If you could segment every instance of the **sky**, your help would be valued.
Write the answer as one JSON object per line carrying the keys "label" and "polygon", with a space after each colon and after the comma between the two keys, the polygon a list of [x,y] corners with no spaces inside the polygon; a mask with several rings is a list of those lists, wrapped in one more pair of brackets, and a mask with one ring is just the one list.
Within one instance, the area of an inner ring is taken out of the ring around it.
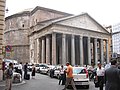
{"label": "sky", "polygon": [[84,12],[89,14],[92,17],[99,23],[102,25],[108,26],[111,25],[115,24],[120,22],[120,7],[119,3],[120,5],[120,0],[6,0],[6,9],[8,8],[9,11],[5,13],[5,15],[6,17],[29,8],[36,8],[34,7],[39,6],[52,9],[68,13],[78,15]]}

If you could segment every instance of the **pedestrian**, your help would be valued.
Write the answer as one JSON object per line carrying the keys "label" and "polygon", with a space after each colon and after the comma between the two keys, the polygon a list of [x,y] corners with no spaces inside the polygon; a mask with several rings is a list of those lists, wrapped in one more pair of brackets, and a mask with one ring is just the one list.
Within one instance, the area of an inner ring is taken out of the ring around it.
{"label": "pedestrian", "polygon": [[24,79],[28,78],[27,77],[28,67],[28,63],[26,61],[26,64],[24,66]]}
{"label": "pedestrian", "polygon": [[105,70],[109,68],[110,68],[111,64],[110,62],[105,65]]}
{"label": "pedestrian", "polygon": [[65,66],[61,65],[60,71],[59,84],[59,86],[62,80],[62,85],[65,85],[66,75],[65,70],[64,72],[64,67]]}
{"label": "pedestrian", "polygon": [[116,63],[117,65],[117,61],[115,60],[111,60],[111,67],[109,69],[105,70],[105,90],[120,90],[120,70],[118,69]]}
{"label": "pedestrian", "polygon": [[73,88],[73,90],[77,90],[75,86],[75,84],[73,78],[73,68],[69,63],[68,61],[66,64],[67,68],[68,69],[64,71],[67,73],[67,74],[65,86],[63,90],[67,90],[66,89],[69,84],[71,84]]}
{"label": "pedestrian", "polygon": [[20,73],[21,74],[21,78],[22,78],[22,73],[23,69],[22,62],[20,62],[20,64],[18,66],[18,73]]}
{"label": "pedestrian", "polygon": [[36,79],[34,78],[35,76],[35,66],[36,65],[32,64],[32,75],[31,73],[32,79]]}
{"label": "pedestrian", "polygon": [[9,65],[8,69],[5,70],[5,74],[6,82],[6,89],[4,90],[11,90],[12,86],[12,82],[13,74],[13,64],[11,63],[9,63]]}
{"label": "pedestrian", "polygon": [[96,79],[95,77],[96,81],[98,81],[98,84],[99,90],[103,90],[104,82],[104,77],[105,69],[103,68],[101,63],[99,62],[98,61],[98,66],[96,70],[96,76],[95,74]]}

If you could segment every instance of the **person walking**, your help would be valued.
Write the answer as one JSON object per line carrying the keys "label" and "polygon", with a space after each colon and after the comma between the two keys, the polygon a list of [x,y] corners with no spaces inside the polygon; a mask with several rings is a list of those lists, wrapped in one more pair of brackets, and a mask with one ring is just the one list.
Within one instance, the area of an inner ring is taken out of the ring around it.
{"label": "person walking", "polygon": [[24,79],[28,78],[27,77],[28,68],[28,64],[27,62],[24,66]]}
{"label": "person walking", "polygon": [[73,78],[73,68],[69,63],[68,61],[66,64],[67,68],[68,69],[64,71],[67,73],[66,81],[64,89],[61,90],[66,90],[67,87],[70,83],[72,85],[73,89],[73,90],[77,90],[75,86],[75,84]]}
{"label": "person walking", "polygon": [[117,61],[116,60],[112,60],[111,63],[111,67],[110,68],[105,70],[105,90],[120,90],[120,70],[118,69],[116,63],[117,65]]}
{"label": "person walking", "polygon": [[36,79],[34,78],[35,76],[35,66],[36,65],[32,64],[32,75],[31,73],[32,79]]}
{"label": "person walking", "polygon": [[9,63],[9,65],[8,69],[5,70],[5,74],[6,82],[6,89],[4,90],[11,90],[12,86],[12,82],[13,72],[13,64],[11,63]]}
{"label": "person walking", "polygon": [[96,70],[96,78],[95,78],[97,82],[98,80],[98,84],[99,90],[103,90],[104,82],[104,76],[105,70],[102,66],[100,62],[98,62],[98,68]]}
{"label": "person walking", "polygon": [[64,67],[65,66],[61,65],[60,73],[59,82],[59,86],[62,80],[62,85],[65,85],[66,75],[65,70],[64,72]]}

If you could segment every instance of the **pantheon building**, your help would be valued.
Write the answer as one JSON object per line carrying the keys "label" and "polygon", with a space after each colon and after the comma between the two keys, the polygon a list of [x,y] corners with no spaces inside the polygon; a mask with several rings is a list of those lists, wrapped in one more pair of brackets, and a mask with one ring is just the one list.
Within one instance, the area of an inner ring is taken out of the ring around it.
{"label": "pantheon building", "polygon": [[37,6],[36,8],[28,10],[6,17],[6,29],[4,33],[5,40],[5,44],[8,45],[8,44],[12,46],[14,55],[11,56],[12,59],[18,59],[18,60],[23,62],[38,63],[44,63],[56,65],[59,64],[63,64],[63,66],[66,62],[70,62],[73,65],[82,65],[80,66],[87,65],[91,65],[92,63],[97,64],[98,60],[100,60],[102,64],[104,61],[109,62],[109,41],[110,35],[108,31],[94,19],[87,13],[83,13],[79,15],[75,15],[62,12],[51,9],[41,7]]}

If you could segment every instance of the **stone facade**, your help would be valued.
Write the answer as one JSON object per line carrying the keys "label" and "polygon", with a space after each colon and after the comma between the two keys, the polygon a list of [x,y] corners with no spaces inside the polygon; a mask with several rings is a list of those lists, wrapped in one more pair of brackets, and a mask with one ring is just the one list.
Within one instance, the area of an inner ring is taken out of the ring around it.
{"label": "stone facade", "polygon": [[10,54],[12,55],[9,56],[5,56],[5,58],[8,58],[16,60],[19,62],[29,62],[29,42],[28,35],[30,23],[29,24],[30,20],[30,11],[25,11],[20,13],[7,17],[6,17],[5,21],[5,25],[4,38],[5,46],[8,45],[12,46],[12,50]]}
{"label": "stone facade", "polygon": [[[32,10],[31,9],[26,11],[21,12],[7,17],[5,19],[5,25],[4,38],[5,46],[8,45],[12,46],[12,48],[11,55],[8,57],[4,57],[6,58],[15,59],[13,60],[18,60],[18,62],[21,62],[22,60],[23,63],[28,62],[30,62],[29,44],[30,40],[29,42],[29,33],[32,32],[36,31],[36,27],[39,22],[40,22],[53,19],[55,18],[59,18],[67,15],[70,15],[62,12],[61,12],[45,8],[37,6],[37,7]],[[40,28],[42,25],[39,26],[39,27]]]}
{"label": "stone facade", "polygon": [[[97,62],[99,59],[102,63],[103,65],[104,61],[109,62],[109,55],[108,50],[109,46],[108,45],[108,41],[110,36],[109,32],[98,23],[91,17],[90,17],[87,13],[76,16],[70,16],[63,18],[55,20],[52,20],[51,23],[49,21],[45,23],[49,23],[40,27],[40,25],[44,23],[43,22],[39,23],[40,24],[35,27],[32,28],[35,28],[36,32],[32,32],[29,34],[30,40],[30,47],[31,52],[30,56],[33,57],[29,60],[33,60],[30,62],[34,62],[34,61],[38,62],[42,63],[59,64],[64,64],[68,61],[73,65],[82,65],[82,66],[87,64],[91,65],[91,63],[97,64]],[[39,50],[37,54],[36,49],[34,46],[38,47],[37,46],[37,44],[32,42],[36,42],[36,40],[40,41],[38,43]],[[33,53],[39,56],[37,61],[35,59],[36,57]],[[106,52],[104,52],[104,49],[105,49]],[[105,47],[104,47],[104,43],[105,43]],[[48,37],[49,35],[49,39]],[[49,56],[49,60],[48,58]]]}
{"label": "stone facade", "polygon": [[[31,11],[26,11],[10,16],[6,18],[6,30],[4,34],[6,45],[11,45],[13,48],[14,55],[10,58],[17,59],[23,62],[37,63],[41,63],[54,64],[54,65],[59,64],[64,64],[68,61],[73,65],[80,65],[82,66],[87,64],[91,65],[91,63],[97,64],[98,59],[99,60],[103,63],[104,61],[109,62],[109,55],[108,51],[109,49],[108,42],[110,35],[108,31],[104,28],[90,16],[86,13],[76,16],[58,11],[37,6],[36,8]],[[104,56],[104,49],[106,51]],[[103,42],[106,46],[104,47]]]}

